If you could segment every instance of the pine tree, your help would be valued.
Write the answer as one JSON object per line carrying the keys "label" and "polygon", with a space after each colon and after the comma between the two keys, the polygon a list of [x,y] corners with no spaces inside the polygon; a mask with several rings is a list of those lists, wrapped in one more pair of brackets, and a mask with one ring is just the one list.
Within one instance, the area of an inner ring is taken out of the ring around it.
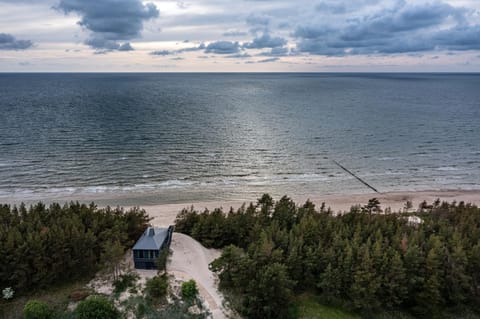
{"label": "pine tree", "polygon": [[292,289],[294,282],[288,276],[286,268],[283,264],[277,263],[272,263],[257,270],[255,278],[250,281],[245,301],[245,315],[249,318],[263,318],[267,319],[286,318],[290,317],[288,309],[290,305],[292,296]]}
{"label": "pine tree", "polygon": [[472,279],[467,272],[468,261],[467,256],[462,246],[461,235],[457,232],[455,232],[452,239],[452,251],[448,254],[446,271],[445,272],[445,285],[447,298],[451,304],[456,305],[462,304],[472,292],[470,290],[470,283]]}
{"label": "pine tree", "polygon": [[442,254],[442,244],[440,240],[436,235],[431,235],[429,242],[430,249],[425,262],[425,274],[424,281],[417,299],[418,306],[417,311],[424,314],[428,313],[431,314],[436,314],[440,309],[443,299],[441,294],[442,286],[442,264],[441,260]]}
{"label": "pine tree", "polygon": [[389,308],[394,308],[400,306],[406,298],[408,293],[408,289],[406,279],[406,274],[402,259],[399,253],[391,248],[385,254],[385,261],[382,267],[382,285],[381,292],[378,298],[384,300],[384,305]]}
{"label": "pine tree", "polygon": [[122,260],[124,257],[124,249],[122,245],[121,245],[119,241],[112,242],[108,241],[103,245],[103,252],[101,256],[101,260],[105,267],[105,274],[109,277],[111,276],[114,281],[118,279],[121,273],[122,267]]}
{"label": "pine tree", "polygon": [[359,257],[361,259],[357,260],[357,267],[354,274],[354,280],[352,285],[350,288],[350,297],[355,308],[358,309],[370,311],[378,308],[380,304],[376,296],[377,291],[380,286],[380,280],[374,268],[373,262],[371,258],[368,246],[364,246]]}
{"label": "pine tree", "polygon": [[331,263],[329,263],[322,274],[320,276],[317,286],[321,291],[323,296],[326,300],[331,302],[335,300],[340,297],[341,291],[341,280],[339,272],[339,269],[334,269]]}

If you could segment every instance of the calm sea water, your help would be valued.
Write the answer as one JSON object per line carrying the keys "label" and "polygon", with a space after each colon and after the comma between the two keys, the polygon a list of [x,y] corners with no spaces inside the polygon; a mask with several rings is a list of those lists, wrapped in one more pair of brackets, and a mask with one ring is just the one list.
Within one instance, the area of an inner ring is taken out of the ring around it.
{"label": "calm sea water", "polygon": [[337,193],[362,193],[371,191],[339,167],[335,160],[381,191],[448,189],[480,189],[480,75],[402,74],[0,74],[0,201],[13,203],[19,201],[65,199],[94,199],[108,203],[141,204],[204,200],[255,199],[265,191],[275,195],[301,196]]}

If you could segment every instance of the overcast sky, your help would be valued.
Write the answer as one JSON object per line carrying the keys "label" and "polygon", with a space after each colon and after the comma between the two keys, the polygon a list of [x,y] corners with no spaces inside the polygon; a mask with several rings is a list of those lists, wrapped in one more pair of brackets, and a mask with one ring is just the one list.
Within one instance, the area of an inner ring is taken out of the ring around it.
{"label": "overcast sky", "polygon": [[365,71],[417,71],[480,72],[480,0],[474,0],[231,0],[142,1],[138,0],[0,0],[0,71],[149,71],[156,72],[211,71],[215,72],[238,71],[319,71],[336,72]]}

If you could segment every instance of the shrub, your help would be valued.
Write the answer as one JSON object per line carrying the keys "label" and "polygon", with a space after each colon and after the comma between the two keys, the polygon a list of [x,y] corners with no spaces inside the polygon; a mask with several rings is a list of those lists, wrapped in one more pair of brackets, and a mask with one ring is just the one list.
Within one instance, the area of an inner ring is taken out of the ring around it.
{"label": "shrub", "polygon": [[181,293],[184,299],[186,299],[190,300],[194,298],[195,298],[198,293],[198,289],[197,288],[196,283],[193,279],[182,283],[181,289]]}
{"label": "shrub", "polygon": [[105,297],[101,296],[92,296],[79,303],[75,311],[76,317],[78,319],[116,319],[120,317],[120,315],[111,301]]}
{"label": "shrub", "polygon": [[46,303],[38,301],[30,300],[32,301],[27,302],[23,310],[23,314],[25,319],[48,319],[52,318],[53,314],[52,310]]}
{"label": "shrub", "polygon": [[115,280],[113,284],[114,286],[114,292],[116,293],[120,293],[124,291],[128,288],[134,286],[136,281],[140,278],[139,277],[136,273],[131,272],[129,273],[123,274],[119,276],[119,279]]}
{"label": "shrub", "polygon": [[3,299],[7,300],[12,299],[14,295],[14,290],[10,287],[8,287],[4,289],[3,288],[2,293]]}
{"label": "shrub", "polygon": [[165,275],[161,276],[156,276],[146,281],[146,293],[148,297],[152,299],[155,298],[160,298],[165,296],[167,292],[168,285],[168,281],[167,277]]}

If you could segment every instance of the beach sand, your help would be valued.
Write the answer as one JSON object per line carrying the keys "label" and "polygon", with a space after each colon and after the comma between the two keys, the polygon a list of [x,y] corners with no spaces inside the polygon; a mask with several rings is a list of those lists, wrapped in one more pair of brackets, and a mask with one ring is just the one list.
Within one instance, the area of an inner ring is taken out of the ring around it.
{"label": "beach sand", "polygon": [[[352,205],[365,205],[369,199],[376,197],[380,202],[382,209],[390,207],[392,211],[399,211],[403,209],[406,201],[411,201],[415,210],[423,200],[431,203],[438,198],[442,201],[452,202],[453,201],[471,203],[480,206],[480,190],[447,190],[443,191],[428,191],[406,192],[375,193],[336,195],[313,196],[309,198],[305,197],[291,197],[298,205],[302,205],[308,198],[319,208],[323,202],[335,212],[348,211]],[[153,219],[151,223],[156,226],[167,226],[173,224],[176,216],[183,208],[188,208],[192,206],[199,211],[203,211],[206,207],[210,210],[221,207],[227,212],[231,207],[238,209],[244,202],[248,205],[251,201],[209,201],[207,202],[190,202],[170,204],[153,205],[141,206]],[[274,198],[275,201],[281,198]]]}

